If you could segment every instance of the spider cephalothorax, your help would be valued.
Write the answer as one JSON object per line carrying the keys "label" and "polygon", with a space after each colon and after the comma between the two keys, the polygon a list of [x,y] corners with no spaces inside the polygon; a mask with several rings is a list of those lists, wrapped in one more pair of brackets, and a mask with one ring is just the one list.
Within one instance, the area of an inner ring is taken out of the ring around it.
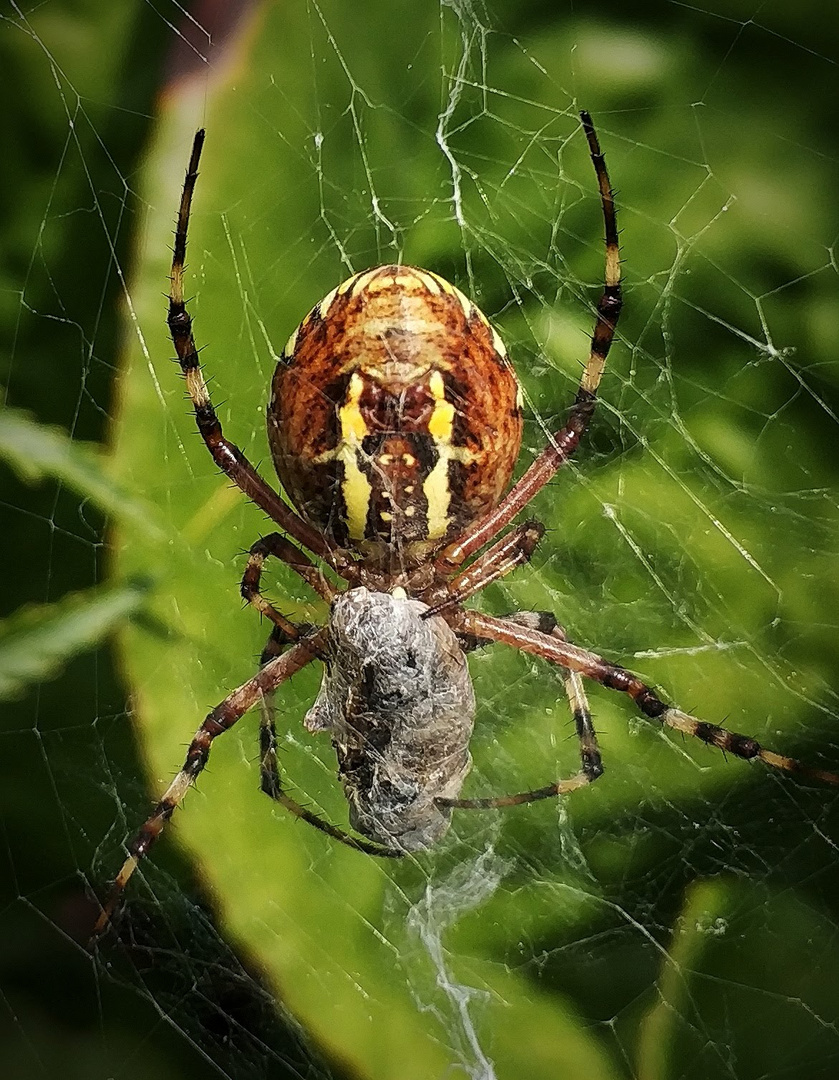
{"label": "spider cephalothorax", "polygon": [[[530,558],[544,531],[537,521],[512,522],[576,449],[592,417],[596,394],[622,305],[615,200],[590,116],[580,114],[596,174],[606,232],[605,279],[579,389],[566,421],[518,481],[507,491],[521,441],[522,420],[518,385],[501,340],[484,315],[455,287],[429,271],[392,264],[353,275],[318,303],[292,335],[276,369],[268,415],[268,434],[276,469],[295,510],[282,500],[223,433],[205,385],[184,297],[184,264],[190,207],[205,133],[197,132],[182,194],[172,265],[169,326],[201,435],[219,468],[282,529],[254,543],[241,585],[242,595],[274,625],[257,675],[232,692],[207,716],[189,746],[184,765],[134,839],[96,927],[102,931],[133,872],[207,762],[212,741],[255,705],[261,704],[261,787],[272,799],[347,846],[383,857],[426,848],[445,832],[453,809],[487,809],[562,795],[598,779],[603,769],[582,678],[628,694],[644,715],[744,759],[757,758],[773,767],[839,785],[839,776],[764,749],[753,739],[697,719],[668,704],[638,676],[590,651],[573,646],[551,613],[515,613],[497,619],[463,607],[464,601]],[[474,699],[464,653],[491,642],[505,643],[560,666],[579,743],[580,766],[576,774],[534,790],[508,795],[461,799],[460,790],[470,764],[468,745],[474,717]],[[325,664],[322,688],[306,719],[307,728],[331,734],[353,825],[365,840],[323,820],[283,791],[277,761],[272,695],[283,682],[315,659]],[[281,614],[259,591],[263,565],[269,556],[282,560],[332,606],[323,627],[298,626]]]}

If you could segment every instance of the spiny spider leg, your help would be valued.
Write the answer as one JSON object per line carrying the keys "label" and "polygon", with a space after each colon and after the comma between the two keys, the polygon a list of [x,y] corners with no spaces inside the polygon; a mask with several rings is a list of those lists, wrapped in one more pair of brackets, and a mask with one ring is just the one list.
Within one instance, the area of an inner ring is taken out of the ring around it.
{"label": "spiny spider leg", "polygon": [[[260,789],[274,800],[282,791],[277,760],[277,748],[275,714],[275,689],[264,691],[260,703]],[[267,641],[259,660],[260,669],[285,652],[293,642],[280,627],[275,625]]]}
{"label": "spiny spider leg", "polygon": [[[567,794],[593,782],[603,774],[603,767],[589,706],[583,683],[583,679],[579,672],[565,668],[564,673],[565,692],[570,706],[580,748],[581,768],[574,776],[554,782],[544,787],[506,796],[464,799],[436,800],[439,806],[460,809],[491,809],[502,808],[559,796]],[[532,628],[543,634],[555,637],[560,641],[567,641],[565,633],[552,614],[544,613],[522,613],[506,617],[505,621]],[[489,643],[489,638],[475,642],[476,647]]]}
{"label": "spiny spider leg", "polygon": [[281,614],[263,596],[260,590],[262,573],[266,559],[272,556],[285,563],[298,573],[312,588],[315,592],[330,603],[337,591],[328,582],[320,569],[313,564],[305,554],[278,533],[272,533],[254,543],[249,552],[248,562],[242,578],[240,589],[243,599],[254,607],[281,631],[286,642],[296,641],[300,636],[299,630],[291,621]]}
{"label": "spiny spider leg", "polygon": [[[528,520],[510,531],[484,552],[463,571],[423,598],[430,604],[429,610],[423,614],[427,618],[439,613],[443,609],[461,603],[493,582],[505,576],[524,563],[528,562],[544,533],[544,526],[536,520]],[[441,592],[444,597],[436,603],[436,596]]]}
{"label": "spiny spider leg", "polygon": [[839,775],[809,766],[763,747],[753,738],[698,719],[665,702],[637,676],[619,665],[610,662],[597,654],[531,628],[473,611],[460,608],[453,611],[443,610],[441,614],[457,633],[476,638],[505,643],[574,671],[607,687],[628,694],[643,714],[664,724],[745,760],[757,759],[774,768],[839,786]]}
{"label": "spiny spider leg", "polygon": [[94,940],[104,931],[130,879],[141,859],[145,857],[187,792],[206,765],[213,740],[231,727],[268,692],[274,689],[304,667],[318,655],[323,645],[324,635],[320,634],[295,645],[261,669],[254,677],[235,690],[209,713],[192,739],[182,768],[165,792],[152,813],[128,845],[128,855],[114,883],[93,931]]}
{"label": "spiny spider leg", "polygon": [[184,270],[191,203],[205,134],[203,129],[196,133],[183,188],[175,235],[169,303],[168,326],[194,410],[198,428],[215,462],[230,479],[279,526],[301,544],[335,567],[340,574],[341,557],[331,551],[320,533],[296,514],[262,478],[237,446],[226,439],[212,404],[199,362],[199,356],[192,332],[192,321],[187,311],[184,296]]}
{"label": "spiny spider leg", "polygon": [[[260,739],[260,764],[261,790],[272,799],[299,818],[347,846],[370,855],[387,858],[399,858],[405,853],[400,849],[386,848],[378,844],[355,837],[330,823],[288,796],[283,789],[279,771],[275,720],[274,689],[263,693],[261,704]],[[281,628],[275,628],[268,640],[260,661],[264,665],[282,653],[290,643],[285,640]]]}
{"label": "spiny spider leg", "polygon": [[543,451],[497,506],[441,551],[435,564],[442,574],[450,573],[495,536],[525,507],[575,451],[590,422],[595,407],[597,391],[622,307],[621,277],[617,222],[613,195],[604,159],[590,115],[585,111],[580,114],[598,181],[605,226],[605,261],[604,288],[597,305],[597,317],[591,341],[590,354],[584,370],[576,398],[565,426],[552,437]]}

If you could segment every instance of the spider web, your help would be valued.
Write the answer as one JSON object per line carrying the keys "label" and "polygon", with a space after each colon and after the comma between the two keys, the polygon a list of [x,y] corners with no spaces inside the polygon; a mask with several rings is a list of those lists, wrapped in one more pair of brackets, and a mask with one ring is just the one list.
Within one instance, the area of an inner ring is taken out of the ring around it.
{"label": "spider web", "polygon": [[[578,380],[603,274],[602,215],[576,112],[592,111],[618,195],[627,302],[587,446],[532,506],[549,531],[532,564],[475,601],[486,611],[551,610],[575,641],[635,669],[681,707],[814,765],[839,768],[837,692],[836,336],[835,57],[827,52],[833,15],[805,5],[622,5],[577,13],[539,4],[368,4],[228,5],[223,26],[213,6],[66,4],[53,0],[28,10],[14,4],[3,14],[2,46],[14,98],[7,143],[19,149],[3,219],[8,405],[3,421],[4,593],[10,628],[0,639],[0,672],[20,693],[4,703],[4,929],[0,980],[3,1075],[298,1077],[834,1077],[839,1069],[837,795],[659,731],[617,694],[589,689],[607,772],[595,785],[561,802],[484,815],[459,814],[441,848],[394,868],[340,849],[270,806],[258,790],[255,715],[217,742],[205,777],[129,891],[120,937],[86,953],[87,887],[99,890],[120,864],[121,846],[175,770],[205,710],[252,673],[267,630],[236,602],[242,551],[270,527],[215,472],[190,418],[163,325],[172,223],[193,130],[209,131],[190,233],[188,287],[212,393],[226,432],[271,478],[263,423],[268,382],[283,341],[312,304],[348,274],[386,260],[429,266],[470,294],[501,331],[522,380],[528,408],[525,461],[560,427]],[[577,754],[558,672],[497,646],[471,657],[479,708],[468,794],[514,792],[575,771]],[[316,670],[301,672],[281,694],[282,764],[296,795],[339,824],[346,821],[329,746],[305,735],[299,722],[318,689]],[[297,621],[325,616],[299,582],[274,567],[267,591]]]}

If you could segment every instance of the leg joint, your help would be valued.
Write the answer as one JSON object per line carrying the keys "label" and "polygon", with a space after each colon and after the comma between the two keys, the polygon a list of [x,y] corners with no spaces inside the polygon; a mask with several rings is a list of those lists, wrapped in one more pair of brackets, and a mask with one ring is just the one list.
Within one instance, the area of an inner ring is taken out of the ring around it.
{"label": "leg joint", "polygon": [[596,780],[603,775],[604,769],[601,756],[597,750],[590,748],[584,748],[581,753],[582,770],[591,782]]}
{"label": "leg joint", "polygon": [[656,718],[660,717],[668,710],[669,706],[664,702],[648,687],[644,686],[634,697],[637,705],[644,714],[652,718]]}

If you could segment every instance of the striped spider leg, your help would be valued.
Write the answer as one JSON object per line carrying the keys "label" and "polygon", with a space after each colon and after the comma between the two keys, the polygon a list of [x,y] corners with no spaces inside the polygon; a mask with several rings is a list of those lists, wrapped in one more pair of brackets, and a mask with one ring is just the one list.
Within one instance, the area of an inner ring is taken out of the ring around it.
{"label": "striped spider leg", "polygon": [[168,326],[193,407],[199,431],[214,461],[236,486],[289,535],[340,572],[342,561],[340,556],[331,549],[321,533],[296,513],[263,479],[237,446],[225,438],[202,374],[198,350],[193,335],[191,318],[187,310],[184,289],[184,276],[188,229],[192,201],[205,134],[202,128],[196,133],[184,183],[175,232],[169,301]]}
{"label": "striped spider leg", "polygon": [[590,115],[584,111],[580,115],[597,177],[605,225],[606,259],[603,291],[597,305],[597,316],[589,353],[575,401],[565,425],[550,438],[546,447],[496,507],[470,526],[439,553],[435,564],[443,575],[450,575],[468,558],[497,536],[552,478],[576,450],[590,423],[596,403],[597,392],[622,308],[622,298],[619,239],[614,198],[605,162]]}
{"label": "striped spider leg", "polygon": [[[439,800],[439,804],[450,809],[501,809],[568,794],[595,781],[603,774],[603,766],[583,679],[579,671],[563,667],[564,688],[571,712],[580,751],[580,770],[571,777],[554,781],[543,787],[510,795]],[[511,615],[500,620],[532,629],[563,642],[568,641],[565,632],[550,612],[525,612]],[[485,646],[493,641],[489,638],[466,637],[464,647],[470,649]]]}
{"label": "striped spider leg", "polygon": [[[735,756],[747,760],[757,759],[776,769],[833,785],[839,785],[839,775],[826,770],[812,767],[763,747],[753,738],[698,719],[662,700],[655,690],[633,673],[593,652],[571,644],[562,633],[547,633],[541,628],[516,619],[494,617],[458,607],[440,612],[456,631],[480,642],[502,642],[561,666],[565,670],[593,680],[608,688],[626,693],[645,716]],[[515,803],[562,793],[550,787],[512,797]],[[509,805],[504,797],[498,802],[491,799],[466,801],[487,807]]]}
{"label": "striped spider leg", "polygon": [[565,633],[551,613],[518,613],[501,619],[463,608],[461,603],[529,560],[544,531],[537,521],[527,521],[509,532],[445,585],[448,595],[429,609],[428,615],[441,615],[457,633],[465,648],[471,649],[500,641],[561,666],[564,673],[566,693],[570,704],[581,751],[581,769],[575,776],[523,793],[494,797],[439,800],[443,807],[459,809],[501,808],[566,794],[599,778],[603,768],[582,679],[586,678],[629,695],[644,715],[744,760],[758,759],[773,768],[839,786],[839,775],[807,765],[761,746],[755,739],[699,719],[665,702],[640,677],[594,653],[569,643]]}
{"label": "striped spider leg", "polygon": [[207,715],[189,745],[183,766],[164,793],[151,814],[128,844],[126,858],[112,886],[93,931],[93,941],[106,929],[130,878],[157,839],[207,763],[212,743],[217,736],[228,730],[266,694],[313,661],[321,644],[316,637],[297,644],[267,664],[252,678],[231,693]]}
{"label": "striped spider leg", "polygon": [[[286,649],[280,634],[273,634],[263,654],[263,664],[256,675],[231,693],[207,715],[189,745],[183,766],[127,847],[127,856],[114,882],[93,930],[93,942],[106,929],[132,875],[158,838],[187,793],[207,764],[213,740],[230,729],[253,707],[270,699],[277,688],[321,654],[326,633],[322,630],[308,635]],[[284,792],[276,765],[276,740],[270,703],[265,710],[261,733],[261,750],[262,790],[291,813],[348,846],[370,854],[386,857],[397,857],[403,853],[353,837],[323,820]]]}

